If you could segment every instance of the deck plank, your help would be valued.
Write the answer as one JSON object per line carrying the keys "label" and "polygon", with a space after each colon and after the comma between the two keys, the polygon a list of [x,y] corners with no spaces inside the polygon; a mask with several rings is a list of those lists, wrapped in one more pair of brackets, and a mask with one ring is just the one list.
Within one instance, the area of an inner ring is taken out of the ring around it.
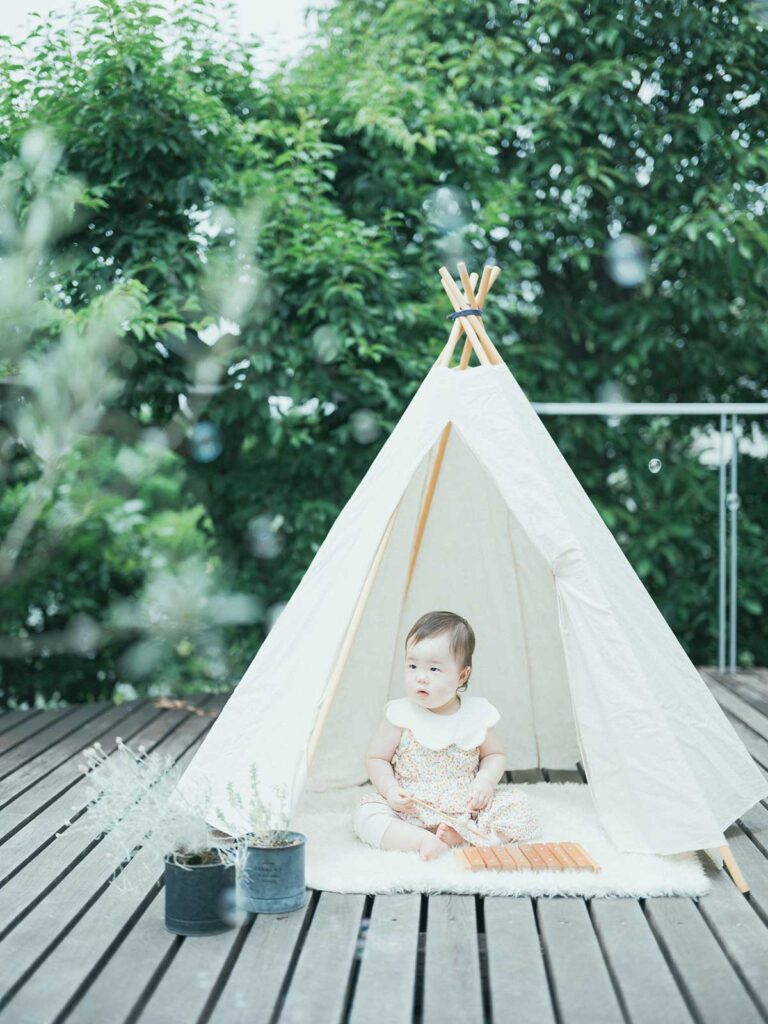
{"label": "deck plank", "polygon": [[[185,937],[178,950],[163,974],[157,986],[136,1020],[148,1024],[178,1024],[182,1021],[197,1021],[211,998],[226,964],[240,937],[239,929],[233,929],[229,931],[204,937]],[[161,919],[163,911],[158,905],[154,916]],[[162,904],[162,892],[154,903]]]}
{"label": "deck plank", "polygon": [[208,1024],[266,1024],[270,1021],[301,936],[313,912],[312,897],[302,910],[283,915],[262,914],[255,917],[246,936],[244,944],[212,1012]]}
{"label": "deck plank", "polygon": [[740,689],[736,689],[722,682],[710,674],[706,681],[711,692],[723,709],[731,713],[764,739],[768,741],[768,718],[754,703],[745,697]]}
{"label": "deck plank", "polygon": [[[4,990],[12,990],[12,997],[0,1012],[0,1021],[16,1024],[27,1021],[39,1024],[61,1012],[108,953],[112,944],[124,938],[124,931],[139,914],[143,900],[151,898],[160,882],[145,890],[143,880],[146,866],[154,855],[148,850],[139,851],[123,871],[121,884],[141,886],[139,891],[125,891],[117,884],[108,882],[116,866],[104,843],[98,843],[32,910],[23,917],[3,943],[13,950],[13,956],[0,956],[0,984]],[[188,744],[182,762],[189,758],[213,720],[191,715],[171,734],[174,754],[180,754]],[[29,972],[38,967],[40,961],[45,961],[34,977],[34,984],[25,984]],[[25,874],[28,868],[9,883],[9,887]],[[41,856],[54,849],[56,845],[45,848]]]}
{"label": "deck plank", "polygon": [[29,762],[47,752],[51,751],[55,760],[56,753],[61,747],[62,741],[74,734],[78,734],[84,725],[92,719],[103,714],[109,705],[83,705],[74,708],[69,714],[61,716],[52,726],[37,733],[11,749],[4,752],[0,764],[0,777],[3,794],[14,783],[8,778]]}
{"label": "deck plank", "polygon": [[484,1019],[475,900],[473,895],[439,894],[430,896],[428,901],[422,1022],[428,1024],[472,1021],[481,1023]]}
{"label": "deck plank", "polygon": [[[133,709],[129,708],[123,711],[124,705],[119,705],[115,707],[105,706],[104,712],[90,719],[84,723],[71,734],[29,760],[2,781],[1,792],[2,807],[6,805],[32,786],[64,764],[72,766],[75,759],[80,763],[82,750],[92,742],[100,738],[108,729],[117,727]],[[75,773],[77,768],[74,763]]]}
{"label": "deck plank", "polygon": [[[50,804],[81,783],[84,777],[77,767],[83,758],[79,752],[57,768],[3,806],[0,810],[0,859],[5,859],[9,849],[3,849],[1,844],[8,842],[16,833],[33,819],[46,811]],[[143,728],[164,713],[144,703],[126,718],[116,715],[99,719],[99,726],[104,725],[105,731],[98,737],[106,752],[112,752],[115,748],[113,731],[129,740]],[[62,804],[68,812],[61,817],[61,824],[70,816],[72,803],[76,802],[76,792],[72,791],[70,803]]]}
{"label": "deck plank", "polygon": [[42,710],[38,709],[14,709],[14,710],[3,712],[0,716],[0,735],[3,735],[10,730],[15,729],[22,725],[27,724],[29,728],[32,728],[32,719],[43,714]]}
{"label": "deck plank", "polygon": [[364,895],[322,891],[279,1017],[280,1024],[306,1024],[310,1021],[340,1021],[344,1007],[347,987],[353,961],[365,899]]}
{"label": "deck plank", "polygon": [[[697,903],[700,912],[745,986],[764,1014],[768,1017],[768,929],[751,905],[738,890],[726,873],[718,870],[710,862],[705,868],[712,882],[712,889]],[[731,842],[734,837],[734,829],[728,828],[726,838]]]}
{"label": "deck plank", "polygon": [[638,899],[602,899],[592,898],[589,904],[594,927],[621,1003],[631,1024],[689,1024],[694,1020],[682,996],[645,917]]}
{"label": "deck plank", "polygon": [[[683,1024],[737,1020],[748,1024],[768,1016],[768,807],[761,803],[751,808],[726,833],[751,889],[745,900],[727,875],[707,863],[713,889],[698,901],[680,897],[610,899],[486,897],[482,902],[486,934],[478,936],[474,896],[429,896],[423,990],[416,975],[420,895],[375,896],[361,961],[355,956],[364,895],[315,892],[303,911],[285,915],[258,915],[242,926],[216,937],[183,939],[164,930],[164,896],[159,880],[141,892],[125,893],[106,883],[114,865],[71,835],[52,838],[78,802],[80,750],[97,736],[108,750],[116,732],[126,737],[165,736],[168,749],[184,747],[186,729],[196,730],[195,745],[212,719],[153,708],[147,701],[130,710],[106,705],[0,714],[0,777],[6,772],[13,796],[0,808],[0,862],[11,867],[0,871],[0,927],[11,928],[0,950],[0,989],[21,979],[19,988],[0,1010],[1,1024],[49,1024],[66,1013],[66,1024],[98,1024],[130,1018],[140,1024],[205,1020],[207,1024],[247,1024],[342,1020],[349,987],[354,986],[347,1024],[366,1024],[386,1006],[389,1020],[410,1024],[415,995],[420,997],[421,1022],[504,1020],[513,1007],[515,1021],[572,1024],[612,1022]],[[705,667],[701,676],[764,773],[768,772],[768,677],[756,672],[720,673]],[[514,783],[583,781],[579,769],[516,769],[506,775]],[[128,879],[141,871],[141,852],[126,870]]]}
{"label": "deck plank", "polygon": [[[349,1024],[380,1024],[382,1017],[381,1007],[386,1006],[386,1024],[411,1024],[414,1003],[421,896],[413,894],[380,894],[375,897],[349,1019]],[[398,984],[392,984],[395,977]]]}
{"label": "deck plank", "polygon": [[[34,737],[54,727],[63,719],[67,717],[77,710],[76,705],[48,711],[43,714],[30,713],[29,717],[23,717],[14,729],[0,736],[0,766],[8,752],[23,742],[27,742]],[[40,743],[41,748],[45,743],[45,739],[41,738]]]}
{"label": "deck plank", "polygon": [[571,769],[550,769],[547,771],[548,781],[553,783],[570,782],[585,784],[577,768]]}
{"label": "deck plank", "polygon": [[732,851],[750,887],[748,902],[768,927],[768,857],[752,840],[748,833],[738,823],[730,827],[727,834]]}
{"label": "deck plank", "polygon": [[744,701],[749,703],[764,716],[768,716],[768,689],[767,680],[760,675],[761,671],[765,674],[766,670],[759,670],[753,673],[740,672],[730,673],[725,673],[713,668],[704,670],[709,677],[715,680],[730,691],[739,695]]}
{"label": "deck plank", "polygon": [[514,783],[534,783],[546,781],[543,770],[539,768],[531,768],[529,769],[516,769],[512,770],[508,773],[510,777],[510,781]]}
{"label": "deck plank", "polygon": [[85,991],[66,1020],[70,1024],[114,1024],[125,1019],[138,1003],[156,973],[163,972],[166,962],[181,946],[183,939],[167,931],[164,925],[164,891],[160,888],[131,929],[125,941],[120,945],[89,987]]}
{"label": "deck plank", "polygon": [[561,1024],[623,1024],[624,1018],[583,898],[554,897],[537,899],[537,911],[543,948],[549,968],[550,981]]}
{"label": "deck plank", "polygon": [[702,926],[703,918],[693,899],[675,896],[645,899],[645,912],[689,1006],[702,1024],[721,1024],[732,1021],[742,1024],[758,1024],[763,1018],[710,929]]}
{"label": "deck plank", "polygon": [[[764,776],[768,779],[768,741],[757,731],[746,723],[754,707],[733,693],[722,694],[719,703],[726,716]],[[716,690],[716,682],[709,682],[711,691]]]}
{"label": "deck plank", "polygon": [[766,857],[768,857],[768,809],[760,801],[742,815],[739,820],[753,841]]}
{"label": "deck plank", "polygon": [[[92,842],[87,834],[76,829],[64,829],[65,824],[73,813],[73,803],[82,804],[87,797],[73,799],[74,795],[69,791],[15,835],[14,849],[21,843],[26,844],[30,851],[39,850],[38,855],[32,859],[0,889],[0,935],[4,934],[12,924],[39,895],[51,889],[72,870],[80,874],[79,860],[87,851]],[[162,752],[172,751],[176,745],[177,726],[179,735],[178,743],[183,743],[186,735],[184,719],[188,717],[185,712],[166,712],[170,720],[159,719],[147,726],[140,736],[141,741],[150,749]],[[101,852],[94,852],[83,871],[86,885],[90,884],[88,865],[103,862]],[[112,870],[111,863],[104,863],[105,876]]]}
{"label": "deck plank", "polygon": [[510,1007],[514,1007],[514,1024],[553,1024],[556,1020],[535,919],[533,900],[529,898],[487,896],[484,900],[485,929],[491,1004],[493,1019],[500,1022],[506,1019]]}

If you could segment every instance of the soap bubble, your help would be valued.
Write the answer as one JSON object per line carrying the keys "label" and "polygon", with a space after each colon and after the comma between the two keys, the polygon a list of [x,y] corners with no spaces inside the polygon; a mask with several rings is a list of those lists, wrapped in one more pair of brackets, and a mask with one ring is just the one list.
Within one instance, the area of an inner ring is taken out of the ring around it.
{"label": "soap bubble", "polygon": [[249,913],[239,904],[237,896],[237,890],[235,886],[228,886],[223,889],[218,901],[218,915],[223,922],[234,927],[239,927],[249,919]]}
{"label": "soap bubble", "polygon": [[210,421],[199,421],[192,429],[190,437],[190,447],[193,458],[200,462],[205,463],[215,460],[220,454],[223,448],[219,431],[216,425]]}
{"label": "soap bubble", "polygon": [[328,363],[333,361],[338,358],[341,348],[341,342],[338,333],[335,328],[329,325],[322,325],[313,332],[311,340],[315,356],[316,361],[323,363]]}
{"label": "soap bubble", "polygon": [[[626,389],[621,381],[608,380],[601,383],[596,390],[596,401],[602,403],[624,403],[628,401],[628,397]],[[606,415],[606,422],[609,427],[614,427],[619,426],[623,419],[620,415],[614,414]]]}
{"label": "soap bubble", "polygon": [[69,624],[68,631],[70,642],[70,649],[75,653],[85,656],[94,655],[102,640],[102,631],[100,625],[91,616],[81,613],[74,616]]}
{"label": "soap bubble", "polygon": [[282,549],[282,539],[277,532],[285,521],[281,515],[275,516],[263,514],[257,516],[250,520],[247,526],[247,538],[250,549],[257,557],[268,559],[276,557]]}
{"label": "soap bubble", "polygon": [[635,287],[644,281],[648,272],[648,260],[646,246],[640,238],[630,234],[625,234],[609,241],[606,248],[606,255],[607,267],[609,275],[616,283],[625,287]]}
{"label": "soap bubble", "polygon": [[350,424],[353,437],[361,444],[366,444],[375,441],[381,432],[381,428],[374,413],[367,409],[358,409],[350,416]]}
{"label": "soap bubble", "polygon": [[439,230],[450,233],[461,229],[471,220],[471,207],[466,193],[461,189],[448,185],[442,185],[430,193],[423,203],[422,207],[430,223]]}
{"label": "soap bubble", "polygon": [[652,458],[648,464],[648,468],[650,472],[656,474],[661,470],[662,466],[662,461],[657,458]]}

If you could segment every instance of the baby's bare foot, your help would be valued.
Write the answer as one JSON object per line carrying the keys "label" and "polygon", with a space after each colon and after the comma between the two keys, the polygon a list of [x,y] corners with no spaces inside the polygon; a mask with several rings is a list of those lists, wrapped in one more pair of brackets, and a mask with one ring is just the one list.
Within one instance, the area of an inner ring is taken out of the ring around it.
{"label": "baby's bare foot", "polygon": [[452,847],[460,845],[464,843],[463,837],[451,826],[447,824],[441,824],[437,827],[436,834],[443,842]]}
{"label": "baby's bare foot", "polygon": [[430,832],[422,839],[419,851],[420,860],[430,860],[438,857],[449,849],[448,845],[441,840],[438,836]]}

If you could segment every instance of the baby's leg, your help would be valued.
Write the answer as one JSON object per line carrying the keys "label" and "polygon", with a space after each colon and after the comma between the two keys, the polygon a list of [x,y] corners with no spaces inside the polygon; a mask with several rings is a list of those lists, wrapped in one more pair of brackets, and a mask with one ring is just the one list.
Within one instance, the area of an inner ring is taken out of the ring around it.
{"label": "baby's leg", "polygon": [[449,847],[430,830],[401,820],[391,821],[387,827],[382,837],[381,848],[386,850],[417,851],[422,860],[431,860],[447,851]]}

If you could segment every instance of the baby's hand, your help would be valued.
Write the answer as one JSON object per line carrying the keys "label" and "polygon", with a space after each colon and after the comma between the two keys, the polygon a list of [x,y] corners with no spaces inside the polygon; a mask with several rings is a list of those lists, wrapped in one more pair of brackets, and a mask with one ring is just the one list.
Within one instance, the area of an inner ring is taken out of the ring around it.
{"label": "baby's hand", "polygon": [[477,775],[470,787],[469,796],[468,807],[470,811],[478,811],[486,807],[489,802],[492,798],[496,787],[483,775]]}
{"label": "baby's hand", "polygon": [[415,813],[416,808],[409,794],[394,783],[387,792],[386,797],[387,802],[396,812],[403,813]]}

